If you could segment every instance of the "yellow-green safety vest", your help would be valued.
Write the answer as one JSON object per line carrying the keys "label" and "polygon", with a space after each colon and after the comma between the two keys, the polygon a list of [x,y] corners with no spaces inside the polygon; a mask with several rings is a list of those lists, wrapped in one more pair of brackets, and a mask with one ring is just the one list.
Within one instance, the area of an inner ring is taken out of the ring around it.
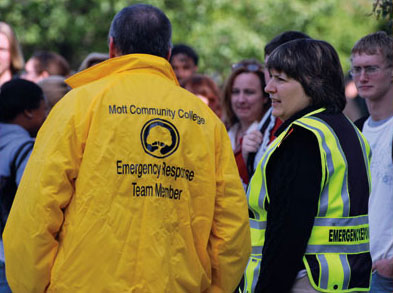
{"label": "yellow-green safety vest", "polygon": [[[371,184],[369,175],[370,147],[363,135],[357,129],[344,115],[335,116],[324,113],[325,109],[321,108],[305,115],[291,123],[270,145],[261,159],[248,187],[247,200],[255,218],[250,218],[250,224],[252,244],[252,252],[247,265],[244,277],[244,292],[254,292],[259,276],[267,219],[267,210],[266,205],[270,202],[266,181],[266,170],[270,158],[294,124],[312,132],[318,140],[322,166],[322,179],[320,191],[318,211],[303,259],[311,285],[317,290],[323,292],[337,292],[368,291],[371,277],[371,259],[369,253],[369,231],[367,209],[367,204],[359,203],[359,199],[351,193],[349,186],[358,193],[361,193],[357,182],[352,182],[357,177],[367,178],[364,183],[366,187],[361,198],[368,197]],[[349,153],[349,146],[359,149],[363,157],[363,161],[352,167],[350,176],[347,168],[354,160]],[[368,280],[364,280],[364,269],[368,272]],[[368,260],[363,264],[362,259]],[[359,269],[361,263],[364,267]],[[358,269],[363,271],[359,274]]]}

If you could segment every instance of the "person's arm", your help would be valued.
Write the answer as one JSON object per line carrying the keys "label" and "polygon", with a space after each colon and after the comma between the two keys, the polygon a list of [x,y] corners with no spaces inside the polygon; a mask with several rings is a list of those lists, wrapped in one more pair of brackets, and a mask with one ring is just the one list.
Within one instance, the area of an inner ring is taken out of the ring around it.
{"label": "person's arm", "polygon": [[382,276],[389,278],[393,278],[393,258],[389,258],[387,259],[383,259],[379,260],[374,263],[373,264],[372,268],[373,272],[375,270]]}
{"label": "person's arm", "polygon": [[7,279],[13,292],[44,292],[49,284],[51,269],[57,253],[58,242],[57,237],[62,225],[64,216],[63,211],[67,206],[74,192],[74,184],[82,156],[81,129],[84,123],[77,123],[76,117],[81,115],[81,110],[76,109],[74,99],[70,100],[65,98],[62,102],[62,108],[55,108],[44,124],[38,135],[33,152],[31,155],[18,189],[4,232],[3,237],[5,251]]}
{"label": "person's arm", "polygon": [[208,247],[212,268],[212,284],[210,292],[232,292],[239,283],[247,263],[251,250],[249,221],[248,216],[248,210],[246,198],[239,176],[230,143],[223,125],[218,130],[217,136],[216,157],[216,170],[217,186],[214,218]]}
{"label": "person's arm", "polygon": [[302,260],[313,225],[314,218],[317,214],[322,174],[320,153],[317,140],[312,133],[296,126],[294,131],[282,141],[280,146],[269,161],[267,168],[267,183],[270,200],[268,211],[267,226],[259,279],[256,292],[289,292],[294,283],[297,273],[304,268]]}

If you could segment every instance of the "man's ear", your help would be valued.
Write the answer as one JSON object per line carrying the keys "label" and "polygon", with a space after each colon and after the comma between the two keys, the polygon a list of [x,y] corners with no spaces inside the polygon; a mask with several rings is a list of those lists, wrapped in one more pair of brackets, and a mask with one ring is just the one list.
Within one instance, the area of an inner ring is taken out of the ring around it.
{"label": "man's ear", "polygon": [[33,118],[33,114],[32,110],[28,109],[25,109],[23,112],[24,116],[26,116],[29,120]]}
{"label": "man's ear", "polygon": [[116,47],[115,44],[113,37],[109,37],[109,57],[112,58],[119,56],[120,56]]}
{"label": "man's ear", "polygon": [[165,58],[169,61],[171,56],[172,50],[171,46],[169,46],[168,55],[167,53],[167,58]]}

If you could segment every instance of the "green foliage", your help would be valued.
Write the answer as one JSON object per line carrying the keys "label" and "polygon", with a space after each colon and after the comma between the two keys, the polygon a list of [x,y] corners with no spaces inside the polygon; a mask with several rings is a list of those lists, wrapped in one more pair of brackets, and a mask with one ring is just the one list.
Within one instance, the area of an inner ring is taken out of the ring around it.
{"label": "green foliage", "polygon": [[383,18],[388,18],[391,20],[393,19],[392,0],[374,0],[373,7],[373,12],[377,17],[378,18],[382,17]]}
{"label": "green foliage", "polygon": [[373,12],[377,19],[383,19],[386,21],[385,28],[386,26],[386,31],[390,34],[392,34],[393,16],[393,1],[391,0],[374,0],[373,7]]}
{"label": "green foliage", "polygon": [[[173,43],[185,43],[194,47],[200,56],[200,71],[216,77],[221,83],[229,72],[231,64],[246,58],[256,58],[263,61],[263,49],[267,42],[280,32],[287,30],[297,30],[305,32],[312,37],[330,42],[338,51],[345,71],[349,68],[348,59],[353,43],[364,35],[378,30],[381,22],[370,16],[372,5],[371,0],[290,0],[265,0],[261,1],[247,0],[147,0],[143,2],[159,7],[167,14],[173,25]],[[89,52],[107,52],[107,35],[111,21],[116,12],[128,5],[143,1],[109,0],[0,0],[0,19],[13,26],[22,45],[24,53],[27,58],[37,49],[54,50],[66,57],[75,69]]]}

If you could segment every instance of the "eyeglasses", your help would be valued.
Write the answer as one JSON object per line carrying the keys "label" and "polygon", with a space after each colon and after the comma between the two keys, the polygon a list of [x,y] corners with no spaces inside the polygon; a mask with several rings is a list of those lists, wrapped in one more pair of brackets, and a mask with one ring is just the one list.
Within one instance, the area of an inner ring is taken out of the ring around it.
{"label": "eyeglasses", "polygon": [[232,71],[238,70],[240,69],[244,69],[251,72],[263,72],[263,69],[262,65],[254,63],[247,63],[249,64],[241,63],[234,63],[236,64],[232,64]]}
{"label": "eyeglasses", "polygon": [[360,76],[362,72],[363,69],[364,71],[364,73],[368,76],[374,76],[376,75],[385,68],[381,68],[378,66],[373,66],[357,67],[358,66],[354,67],[349,71],[352,76]]}

